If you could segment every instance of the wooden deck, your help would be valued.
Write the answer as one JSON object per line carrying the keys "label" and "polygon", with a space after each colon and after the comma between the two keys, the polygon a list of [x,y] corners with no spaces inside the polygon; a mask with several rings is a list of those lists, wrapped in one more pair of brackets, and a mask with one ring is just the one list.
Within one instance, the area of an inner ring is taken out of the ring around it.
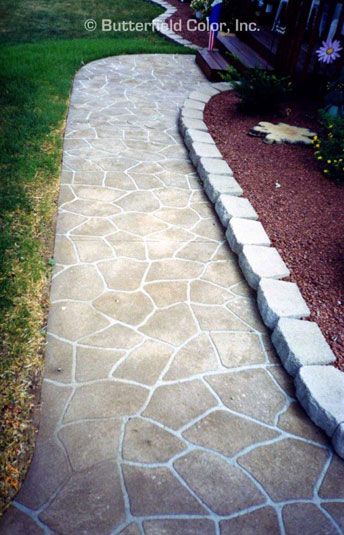
{"label": "wooden deck", "polygon": [[252,69],[256,68],[269,70],[273,69],[269,61],[261,56],[252,48],[246,43],[240,40],[234,35],[221,35],[219,34],[216,39],[216,43],[217,49],[212,51],[205,49],[197,52],[196,58],[196,62],[209,80],[213,82],[223,81],[223,76],[227,70],[230,64],[235,66],[238,70],[242,72],[248,69]]}
{"label": "wooden deck", "polygon": [[267,29],[261,28],[260,31],[250,32],[251,31],[241,33],[240,36],[243,42],[256,51],[262,58],[266,59],[269,63],[273,64],[277,53],[281,38],[281,35],[276,32]]}
{"label": "wooden deck", "polygon": [[249,45],[241,40],[235,35],[223,35],[219,34],[216,39],[216,43],[220,51],[223,56],[229,55],[236,64],[240,70],[257,68],[262,69],[272,70],[271,64]]}

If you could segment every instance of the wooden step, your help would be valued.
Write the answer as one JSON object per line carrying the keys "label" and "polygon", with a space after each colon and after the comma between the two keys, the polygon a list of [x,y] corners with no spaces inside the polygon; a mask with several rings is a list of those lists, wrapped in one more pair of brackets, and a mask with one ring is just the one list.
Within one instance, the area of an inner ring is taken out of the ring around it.
{"label": "wooden step", "polygon": [[248,31],[240,33],[240,38],[251,48],[258,54],[272,65],[275,60],[281,37],[278,33],[262,29],[258,32],[257,31],[253,32]]}
{"label": "wooden step", "polygon": [[252,69],[256,68],[269,70],[273,70],[272,66],[267,60],[263,58],[247,44],[242,41],[235,35],[225,35],[217,34],[216,43],[222,55],[231,54],[233,57],[229,61],[234,63],[237,68],[242,71],[246,69]]}
{"label": "wooden step", "polygon": [[209,80],[213,82],[223,81],[222,75],[224,74],[228,68],[229,64],[221,55],[217,50],[210,51],[206,49],[204,49],[197,52],[196,59],[196,63]]}

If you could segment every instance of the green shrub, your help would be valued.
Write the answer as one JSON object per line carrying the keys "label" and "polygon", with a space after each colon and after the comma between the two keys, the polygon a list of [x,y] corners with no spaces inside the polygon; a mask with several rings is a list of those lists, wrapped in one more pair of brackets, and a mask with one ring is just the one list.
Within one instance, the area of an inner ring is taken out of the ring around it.
{"label": "green shrub", "polygon": [[199,12],[205,17],[209,15],[211,8],[212,1],[210,0],[192,0],[190,6],[195,12]]}
{"label": "green shrub", "polygon": [[253,69],[244,74],[240,82],[234,83],[234,87],[241,100],[239,107],[246,113],[252,114],[278,111],[281,103],[287,96],[291,89],[291,84],[288,78],[278,76],[267,71],[259,69]]}
{"label": "green shrub", "polygon": [[228,82],[238,82],[240,79],[240,74],[238,71],[233,65],[229,64],[227,69],[224,74],[221,74],[221,77],[223,81]]}
{"label": "green shrub", "polygon": [[344,183],[344,118],[338,117],[333,117],[322,111],[321,116],[322,122],[325,128],[323,133],[319,137],[315,136],[313,140],[315,151],[315,156],[319,163],[324,174],[328,177],[338,182]]}

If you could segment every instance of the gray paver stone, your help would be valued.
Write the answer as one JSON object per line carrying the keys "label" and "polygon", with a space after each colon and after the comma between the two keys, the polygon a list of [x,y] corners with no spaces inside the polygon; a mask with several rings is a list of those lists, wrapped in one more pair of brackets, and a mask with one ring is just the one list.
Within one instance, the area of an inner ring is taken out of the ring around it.
{"label": "gray paver stone", "polygon": [[184,133],[184,141],[187,147],[190,149],[193,143],[211,144],[211,145],[215,144],[213,139],[209,133],[201,130],[193,129],[187,129]]}
{"label": "gray paver stone", "polygon": [[269,238],[265,231],[263,226],[260,222],[246,219],[233,217],[229,222],[228,228],[226,234],[227,240],[232,250],[237,254],[241,252],[244,245],[251,245],[270,246],[271,243]]}
{"label": "gray paver stone", "polygon": [[344,374],[337,369],[331,366],[305,366],[300,369],[295,379],[296,392],[299,400],[311,419],[331,437],[333,436],[338,426],[344,422]]}
{"label": "gray paver stone", "polygon": [[[190,99],[196,100],[201,102],[206,103],[211,99],[212,95],[211,93],[208,93],[202,90],[198,91],[196,91],[192,92],[189,96]],[[218,92],[219,91],[215,90],[214,94],[217,94]]]}
{"label": "gray paver stone", "polygon": [[198,100],[195,100],[191,98],[188,98],[184,103],[184,108],[196,109],[197,110],[203,111],[205,107],[205,103]]}
{"label": "gray paver stone", "polygon": [[182,135],[184,135],[184,132],[189,129],[192,129],[200,131],[208,132],[208,130],[206,125],[203,120],[198,119],[194,119],[187,117],[180,116],[179,121],[179,129]]}
{"label": "gray paver stone", "polygon": [[201,83],[197,89],[198,92],[204,93],[208,95],[213,96],[220,93],[221,92],[220,90],[215,88],[214,85],[215,84],[210,84],[206,82],[202,83],[202,85]]}
{"label": "gray paver stone", "polygon": [[198,173],[200,177],[203,181],[207,179],[211,174],[220,175],[228,175],[233,176],[233,172],[226,162],[222,159],[212,158],[201,158],[198,164],[197,169]]}
{"label": "gray paver stone", "polygon": [[221,154],[215,145],[216,144],[202,143],[196,142],[191,145],[190,152],[190,157],[196,168],[200,159],[203,158],[221,158]]}
{"label": "gray paver stone", "polygon": [[221,194],[228,194],[232,196],[241,196],[243,192],[240,186],[233,176],[229,175],[216,175],[210,174],[207,179],[204,180],[204,189],[208,197],[212,203],[216,203],[217,200]]}
{"label": "gray paver stone", "polygon": [[203,111],[191,108],[187,108],[183,107],[181,110],[181,113],[183,117],[187,117],[193,119],[203,120]]}
{"label": "gray paver stone", "polygon": [[233,89],[233,85],[229,82],[220,82],[212,84],[212,88],[213,87],[221,91],[226,91],[231,90]]}
{"label": "gray paver stone", "polygon": [[218,199],[215,206],[215,209],[224,227],[227,227],[230,219],[233,217],[256,220],[258,219],[258,215],[251,204],[248,199],[244,198],[240,198],[233,196],[222,194]]}
{"label": "gray paver stone", "polygon": [[239,257],[239,264],[248,283],[253,289],[257,289],[261,278],[281,279],[291,274],[278,252],[275,248],[264,247],[253,245],[245,245]]}
{"label": "gray paver stone", "polygon": [[297,285],[294,283],[264,278],[260,282],[257,297],[259,309],[264,322],[269,328],[274,329],[279,319],[283,317],[299,319],[310,316],[310,311],[299,290]]}
{"label": "gray paver stone", "polygon": [[281,318],[278,323],[272,335],[272,341],[281,360],[285,368],[292,376],[296,375],[300,367],[312,365],[324,365],[333,363],[335,360],[335,356],[326,341],[320,329],[316,323],[295,319]]}

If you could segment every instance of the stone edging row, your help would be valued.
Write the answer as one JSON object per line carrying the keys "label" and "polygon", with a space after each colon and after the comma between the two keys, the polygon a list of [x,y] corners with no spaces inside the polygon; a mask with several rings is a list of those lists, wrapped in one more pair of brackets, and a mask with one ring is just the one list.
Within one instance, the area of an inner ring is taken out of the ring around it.
{"label": "stone edging row", "polygon": [[179,120],[179,128],[193,163],[202,181],[206,193],[226,230],[226,238],[231,248],[238,256],[241,269],[248,283],[257,293],[257,301],[261,316],[266,326],[272,330],[272,342],[287,372],[294,377],[297,398],[312,420],[327,433],[332,440],[335,451],[344,459],[344,373],[329,365],[335,361],[335,357],[317,324],[303,320],[311,314],[296,284],[281,280],[289,275],[289,270],[276,249],[272,247],[270,240],[262,225],[258,220],[258,216],[248,199],[242,197],[243,191],[234,177],[231,169],[221,155],[203,120],[204,106],[214,95],[231,88],[229,83],[218,83],[191,93],[181,109]]}
{"label": "stone edging row", "polygon": [[175,7],[170,5],[167,1],[161,0],[149,0],[150,2],[158,5],[166,9],[164,13],[155,18],[152,22],[154,30],[158,32],[170,40],[178,44],[180,44],[196,50],[199,50],[201,47],[184,38],[167,27],[166,20],[178,10]]}

